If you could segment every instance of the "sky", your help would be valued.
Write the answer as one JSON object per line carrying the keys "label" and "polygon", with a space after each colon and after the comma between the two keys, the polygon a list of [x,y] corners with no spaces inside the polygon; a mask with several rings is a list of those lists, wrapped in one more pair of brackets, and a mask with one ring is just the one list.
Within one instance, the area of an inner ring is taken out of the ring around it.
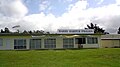
{"label": "sky", "polygon": [[112,33],[117,33],[117,31],[120,26],[120,0],[0,0],[0,29],[7,27],[11,30],[16,30],[12,28],[13,26],[20,25],[19,29],[21,30],[19,31],[28,30],[40,30],[51,31],[55,31],[58,29],[84,29],[87,25],[88,24],[92,23],[96,24],[107,31],[107,32]]}

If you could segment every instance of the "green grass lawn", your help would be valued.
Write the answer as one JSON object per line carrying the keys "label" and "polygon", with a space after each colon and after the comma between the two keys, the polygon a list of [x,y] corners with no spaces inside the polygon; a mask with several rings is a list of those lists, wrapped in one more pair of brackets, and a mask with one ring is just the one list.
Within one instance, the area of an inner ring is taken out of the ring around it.
{"label": "green grass lawn", "polygon": [[37,50],[21,51],[0,51],[0,67],[120,67],[120,49],[118,48],[108,48],[104,49],[88,49],[72,50]]}

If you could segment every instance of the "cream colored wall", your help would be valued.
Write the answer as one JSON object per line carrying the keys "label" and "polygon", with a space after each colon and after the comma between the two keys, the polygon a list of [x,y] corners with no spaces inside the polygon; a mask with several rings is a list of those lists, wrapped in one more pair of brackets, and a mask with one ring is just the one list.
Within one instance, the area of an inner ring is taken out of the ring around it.
{"label": "cream colored wall", "polygon": [[44,48],[44,38],[41,38],[41,48]]}
{"label": "cream colored wall", "polygon": [[56,39],[56,48],[63,48],[63,38],[61,37],[57,38]]}
{"label": "cream colored wall", "polygon": [[[12,38],[11,38],[8,46],[7,43],[7,39],[10,39],[8,38],[2,38],[3,40],[3,46],[0,47],[0,50],[7,50],[14,49],[14,42]],[[9,46],[9,49],[8,47]]]}
{"label": "cream colored wall", "polygon": [[119,40],[113,40],[113,47],[115,47],[120,45]]}
{"label": "cream colored wall", "polygon": [[101,43],[103,48],[106,47],[113,47],[112,44],[113,43],[112,40],[102,40]]}
{"label": "cream colored wall", "polygon": [[120,40],[101,40],[101,43],[103,48],[108,47],[113,47],[120,46]]}
{"label": "cream colored wall", "polygon": [[30,38],[26,39],[26,49],[29,49],[30,47],[30,39],[28,39]]}
{"label": "cream colored wall", "polygon": [[[5,38],[3,42],[4,42],[3,45],[4,43],[4,48],[9,50],[10,49],[14,49],[14,39],[13,38]],[[11,47],[7,48],[7,40],[9,40],[10,39],[10,40],[9,46]]]}
{"label": "cream colored wall", "polygon": [[74,44],[74,48],[78,48],[78,44]]}

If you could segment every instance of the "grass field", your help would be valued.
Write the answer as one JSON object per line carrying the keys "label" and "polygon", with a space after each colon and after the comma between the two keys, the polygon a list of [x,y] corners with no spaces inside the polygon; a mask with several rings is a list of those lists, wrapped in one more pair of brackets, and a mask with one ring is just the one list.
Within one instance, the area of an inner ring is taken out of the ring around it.
{"label": "grass field", "polygon": [[104,49],[88,49],[72,50],[37,50],[21,51],[0,51],[0,67],[120,67],[120,49],[118,48],[108,48]]}

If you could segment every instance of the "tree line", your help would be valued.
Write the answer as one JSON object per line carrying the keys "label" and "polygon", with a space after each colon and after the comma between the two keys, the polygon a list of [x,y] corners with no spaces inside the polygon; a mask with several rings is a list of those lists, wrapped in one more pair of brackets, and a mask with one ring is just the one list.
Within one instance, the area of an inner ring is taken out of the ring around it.
{"label": "tree line", "polygon": [[42,30],[36,30],[30,31],[32,30],[28,31],[24,30],[23,32],[19,32],[19,30],[18,30],[15,32],[10,31],[9,28],[5,27],[4,29],[1,29],[0,33],[17,33],[30,34],[49,34],[49,32],[46,32]]}
{"label": "tree line", "polygon": [[[16,31],[18,32],[13,32],[9,30],[10,29],[6,27],[3,29],[1,29],[0,33],[18,33],[31,34],[50,34],[50,32],[46,32],[42,30],[35,30],[31,31],[30,29],[30,31],[24,30],[23,32],[19,32],[19,30]],[[99,34],[109,34],[109,32],[107,32],[102,28],[101,28],[96,24],[90,23],[90,24],[86,26],[88,27],[84,29],[94,29],[94,33]],[[118,34],[120,34],[120,28],[119,26],[117,33]]]}

